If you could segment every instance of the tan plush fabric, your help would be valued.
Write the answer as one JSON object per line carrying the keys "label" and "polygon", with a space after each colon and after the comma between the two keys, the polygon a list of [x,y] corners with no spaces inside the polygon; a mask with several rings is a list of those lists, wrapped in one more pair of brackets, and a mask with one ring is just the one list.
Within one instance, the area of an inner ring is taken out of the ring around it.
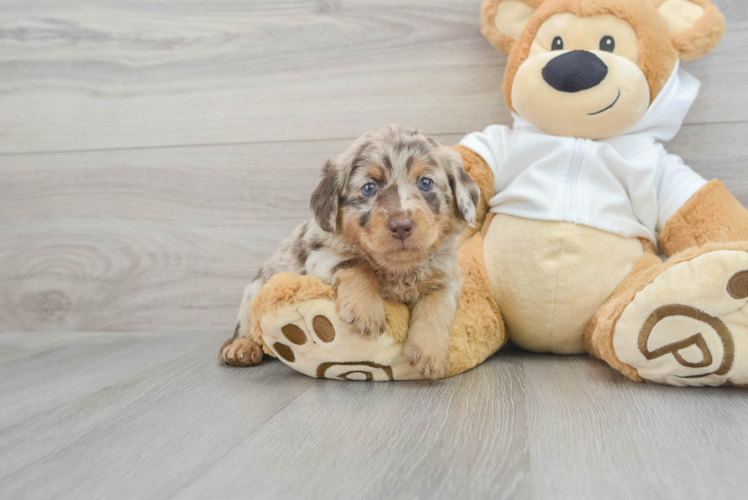
{"label": "tan plush fabric", "polygon": [[511,2],[516,3],[523,3],[534,9],[540,6],[544,0],[487,0],[482,4],[481,15],[481,32],[490,42],[494,46],[505,54],[509,54],[516,40],[506,33],[502,33],[497,27],[495,19],[501,3]]}
{"label": "tan plush fabric", "polygon": [[678,59],[678,52],[673,48],[667,26],[653,5],[649,0],[547,0],[536,11],[522,35],[515,44],[509,57],[506,69],[503,88],[507,104],[513,110],[511,95],[513,82],[520,65],[527,59],[533,41],[542,23],[555,14],[568,12],[580,17],[588,17],[608,14],[612,14],[626,21],[633,26],[637,33],[640,42],[639,61],[638,65],[647,78],[650,89],[650,99],[654,100],[670,76]]}
{"label": "tan plush fabric", "polygon": [[[649,83],[633,59],[638,59],[636,36],[628,24],[612,15],[578,18],[570,14],[556,14],[547,20],[540,35],[550,45],[548,38],[559,32],[564,32],[566,47],[597,47],[600,42],[599,33],[614,33],[622,54],[625,47],[632,48],[629,52],[632,59],[602,51],[595,55],[607,66],[607,76],[596,86],[583,92],[571,94],[560,92],[551,86],[540,76],[545,68],[559,55],[556,51],[542,51],[526,60],[516,73],[511,92],[512,106],[519,115],[549,135],[593,139],[613,137],[639,123],[646,114],[651,102]],[[589,119],[588,113],[605,108],[614,102],[614,106],[595,119]],[[634,41],[626,43],[624,34],[629,34]],[[564,28],[556,30],[555,25]]]}
{"label": "tan plush fabric", "polygon": [[494,195],[494,175],[487,163],[475,152],[461,145],[456,145],[452,148],[462,156],[463,163],[463,167],[480,189],[480,196],[476,212],[476,222],[475,227],[467,227],[464,231],[460,241],[464,242],[478,232],[483,225],[489,209],[489,201]]}
{"label": "tan plush fabric", "polygon": [[659,243],[665,253],[671,255],[688,248],[714,242],[748,241],[748,211],[740,203],[727,189],[721,181],[716,179],[709,182],[701,189],[674,215],[668,220],[659,236]]}
{"label": "tan plush fabric", "polygon": [[281,307],[315,299],[334,300],[334,294],[331,288],[319,279],[313,276],[303,276],[292,273],[282,273],[273,277],[261,290],[255,298],[251,305],[252,333],[255,341],[262,346],[266,354],[276,356],[264,346],[262,330],[260,324],[264,316],[273,313]]}
{"label": "tan plush fabric", "polygon": [[[723,385],[729,381],[738,384],[748,384],[748,331],[744,310],[748,301],[748,251],[720,249],[709,252],[668,267],[649,285],[637,293],[616,324],[613,341],[616,357],[623,363],[636,369],[639,376],[649,381],[680,386]],[[748,244],[742,244],[743,249],[748,249]]]}
{"label": "tan plush fabric", "polygon": [[636,381],[643,381],[634,368],[624,364],[616,357],[613,345],[613,334],[616,323],[625,308],[629,305],[635,294],[654,279],[660,271],[662,263],[661,259],[652,252],[645,252],[635,263],[631,272],[601,308],[595,314],[585,330],[584,342],[588,352],[593,356],[604,360],[613,368],[621,372],[629,378]]}
{"label": "tan plush fabric", "polygon": [[701,58],[716,47],[724,34],[726,27],[726,20],[717,7],[708,0],[680,0],[681,2],[695,4],[703,9],[703,13],[694,24],[687,28],[672,34],[672,41],[674,48],[678,51],[681,60],[689,61]]}
{"label": "tan plush fabric", "polygon": [[[748,251],[748,212],[732,195],[719,180],[712,180],[699,191],[668,221],[660,234],[659,243],[670,259],[664,262],[650,250],[639,259],[631,273],[618,288],[611,298],[602,306],[588,326],[585,336],[586,347],[591,354],[603,360],[633,380],[643,381],[636,369],[620,360],[614,346],[614,336],[619,320],[638,294],[674,266],[714,252],[729,250],[736,251]],[[667,304],[677,304],[685,302],[701,309],[705,308],[704,296],[699,294],[718,294],[726,291],[732,269],[721,274],[711,271],[698,277],[681,278],[676,287],[661,287],[657,293],[648,291],[646,296],[651,309]],[[731,256],[726,258],[725,266],[730,267],[730,261],[739,262]],[[661,363],[673,361],[674,357],[664,357]],[[685,331],[681,325],[676,331]],[[709,292],[710,287],[716,291]]]}
{"label": "tan plush fabric", "polygon": [[[349,330],[336,314],[336,306],[334,301],[322,299],[312,299],[299,302],[278,303],[276,308],[262,317],[260,321],[263,334],[264,349],[294,369],[309,376],[350,380],[371,380],[382,381],[421,378],[420,374],[406,360],[402,352],[403,344],[408,327],[408,309],[403,305],[387,304],[385,308],[387,316],[387,334],[371,338],[362,336]],[[302,276],[290,274],[267,284],[267,289],[284,288],[290,283],[298,280]],[[311,284],[306,281],[298,291]],[[317,285],[325,286],[320,280]]]}
{"label": "tan plush fabric", "polygon": [[476,233],[458,249],[458,260],[462,269],[464,282],[450,341],[450,367],[446,375],[448,377],[461,373],[478,365],[504,345],[508,339],[500,309],[491,292],[490,284],[484,261],[483,248],[483,234]]}
{"label": "tan plush fabric", "polygon": [[527,350],[565,354],[585,353],[583,337],[587,323],[629,273],[635,261],[644,253],[639,239],[628,239],[596,229],[572,223],[524,219],[502,214],[496,214],[486,235],[484,246],[485,260],[494,296],[501,307],[510,340]]}
{"label": "tan plush fabric", "polygon": [[[730,252],[748,253],[748,242],[736,242],[732,243],[708,243],[703,246],[688,249],[663,262],[654,254],[646,253],[638,260],[633,271],[617,289],[611,298],[602,306],[588,326],[585,336],[585,340],[588,351],[594,356],[604,360],[611,366],[633,380],[640,381],[644,380],[635,368],[621,361],[616,352],[614,337],[619,320],[640,292],[659,283],[657,279],[679,264],[694,261],[703,256],[711,256],[722,260],[723,273],[714,273],[714,267],[708,268],[701,275],[710,283],[715,282],[714,290],[705,287],[700,279],[678,280],[667,286],[663,286],[661,292],[656,295],[656,300],[649,298],[645,301],[652,311],[663,304],[683,304],[699,308],[709,308],[710,299],[716,294],[727,291],[730,279],[741,266]],[[746,305],[742,303],[735,303],[733,309],[718,309],[711,311],[714,315],[738,313],[739,317],[733,320],[744,326],[742,307]],[[748,366],[748,353],[743,358],[743,365],[738,367],[740,377],[744,377]],[[638,334],[643,325],[634,327],[634,333]],[[744,338],[746,332],[742,330],[741,333]]]}

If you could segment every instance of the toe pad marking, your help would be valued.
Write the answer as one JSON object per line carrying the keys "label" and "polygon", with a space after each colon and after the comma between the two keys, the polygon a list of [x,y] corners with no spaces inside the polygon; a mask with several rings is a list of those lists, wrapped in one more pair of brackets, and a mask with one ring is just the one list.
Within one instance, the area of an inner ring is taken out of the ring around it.
{"label": "toe pad marking", "polygon": [[[393,371],[391,367],[368,361],[355,361],[351,362],[328,362],[320,364],[317,370],[317,378],[326,378],[325,375],[328,369],[333,366],[366,366],[375,369],[380,369],[384,371],[389,379],[390,380],[394,380]],[[340,375],[338,377],[346,380],[349,374],[356,373],[368,373],[365,380],[372,380],[373,376],[370,372],[366,372],[362,370],[353,370]]]}
{"label": "toe pad marking", "polygon": [[321,341],[328,343],[335,339],[335,330],[330,320],[323,316],[319,315],[313,318],[312,325],[315,332]]}
{"label": "toe pad marking", "polygon": [[735,299],[741,299],[748,298],[748,270],[744,270],[733,275],[730,279],[727,286],[727,290],[730,296]]}
{"label": "toe pad marking", "polygon": [[277,342],[272,345],[277,354],[290,363],[295,361],[295,356],[293,350],[289,347],[283,344]]}
{"label": "toe pad marking", "polygon": [[297,326],[293,324],[289,324],[282,327],[281,330],[284,336],[291,342],[297,345],[302,345],[306,343],[307,339],[306,334]]}

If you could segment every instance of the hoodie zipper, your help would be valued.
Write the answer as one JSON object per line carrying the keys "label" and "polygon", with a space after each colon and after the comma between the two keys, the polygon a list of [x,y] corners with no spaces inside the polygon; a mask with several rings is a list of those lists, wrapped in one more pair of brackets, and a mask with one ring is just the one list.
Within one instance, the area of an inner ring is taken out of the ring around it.
{"label": "hoodie zipper", "polygon": [[578,200],[578,183],[581,170],[585,157],[586,140],[582,139],[575,139],[574,148],[570,167],[565,189],[565,198],[564,215],[563,220],[569,222],[577,222]]}

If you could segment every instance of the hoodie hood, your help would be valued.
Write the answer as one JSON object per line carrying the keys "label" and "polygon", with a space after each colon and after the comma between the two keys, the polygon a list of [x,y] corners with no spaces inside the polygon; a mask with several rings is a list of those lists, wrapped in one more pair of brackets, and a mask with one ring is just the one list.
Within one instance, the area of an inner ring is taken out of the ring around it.
{"label": "hoodie hood", "polygon": [[[698,79],[686,71],[680,68],[680,62],[678,61],[670,77],[663,88],[648,109],[641,121],[619,136],[636,135],[641,134],[649,136],[661,141],[669,141],[673,139],[680,129],[687,114],[697,97],[701,84]],[[539,129],[517,114],[513,113],[515,130],[530,130],[536,133],[543,133]]]}

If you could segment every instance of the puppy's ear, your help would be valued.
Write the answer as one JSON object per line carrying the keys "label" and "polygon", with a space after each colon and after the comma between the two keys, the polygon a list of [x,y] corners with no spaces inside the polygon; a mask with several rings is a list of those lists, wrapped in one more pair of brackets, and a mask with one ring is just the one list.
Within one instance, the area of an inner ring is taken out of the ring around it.
{"label": "puppy's ear", "polygon": [[336,224],[340,197],[342,193],[342,181],[334,164],[328,159],[323,168],[322,175],[322,179],[312,195],[310,205],[312,211],[316,222],[325,232],[333,233],[336,229]]}
{"label": "puppy's ear", "polygon": [[448,177],[455,201],[458,214],[468,225],[475,227],[477,207],[480,195],[480,189],[463,168],[462,159],[459,153],[451,149],[448,149],[448,155],[450,166]]}
{"label": "puppy's ear", "polygon": [[535,11],[545,0],[484,0],[481,11],[481,32],[491,43],[495,47],[505,54],[509,53]]}
{"label": "puppy's ear", "polygon": [[679,54],[681,60],[688,61],[700,58],[715,48],[725,32],[726,22],[724,17],[717,7],[708,0],[666,0],[658,8],[660,14],[666,23],[670,32],[672,44]]}

